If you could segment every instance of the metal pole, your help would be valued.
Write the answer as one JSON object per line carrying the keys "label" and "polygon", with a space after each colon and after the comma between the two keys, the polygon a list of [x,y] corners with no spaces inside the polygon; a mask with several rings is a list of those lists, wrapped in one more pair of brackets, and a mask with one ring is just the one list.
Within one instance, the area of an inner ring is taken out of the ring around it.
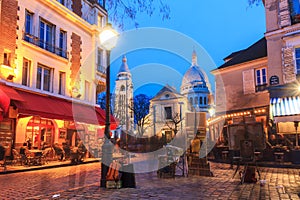
{"label": "metal pole", "polygon": [[112,161],[112,146],[110,142],[110,50],[107,50],[107,60],[106,79],[106,106],[105,110],[106,115],[105,122],[105,142],[102,147],[102,152],[101,171],[101,176],[100,187],[106,187],[106,176],[110,165]]}

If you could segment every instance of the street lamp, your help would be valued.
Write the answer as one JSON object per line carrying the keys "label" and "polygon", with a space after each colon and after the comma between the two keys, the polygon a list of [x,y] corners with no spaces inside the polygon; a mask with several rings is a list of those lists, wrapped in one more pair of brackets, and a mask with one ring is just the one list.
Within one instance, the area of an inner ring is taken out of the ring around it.
{"label": "street lamp", "polygon": [[105,142],[102,147],[102,151],[101,172],[101,177],[100,186],[102,187],[106,187],[106,177],[110,163],[112,162],[112,148],[113,148],[109,141],[110,137],[110,83],[110,55],[111,51],[116,45],[118,37],[118,33],[113,29],[111,23],[106,23],[108,24],[104,27],[99,36],[100,42],[101,47],[102,47],[106,50],[107,54],[107,58],[106,79],[106,106],[105,111],[106,115],[105,120]]}

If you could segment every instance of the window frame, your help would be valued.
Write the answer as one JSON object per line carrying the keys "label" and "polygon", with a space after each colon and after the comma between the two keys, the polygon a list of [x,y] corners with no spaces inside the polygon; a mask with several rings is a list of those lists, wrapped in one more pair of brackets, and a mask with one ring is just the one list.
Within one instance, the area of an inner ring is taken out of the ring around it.
{"label": "window frame", "polygon": [[58,94],[63,95],[65,95],[66,77],[66,72],[60,71],[59,72],[59,87]]}
{"label": "window frame", "polygon": [[[39,63],[38,63],[37,67],[36,84],[36,88],[41,90],[44,91],[52,92],[53,86],[52,87],[53,81],[53,73],[54,69],[47,66],[43,65]],[[45,70],[47,70],[49,71],[49,75],[45,74]],[[48,82],[49,82],[48,85],[45,81],[47,80],[47,76],[49,77]],[[39,75],[39,69],[41,69],[40,77]],[[45,86],[46,84],[48,88],[49,86],[49,89],[46,89]],[[41,80],[38,80],[39,79]]]}
{"label": "window frame", "polygon": [[51,52],[55,52],[55,25],[42,18],[40,18],[39,27],[39,39],[40,41],[39,46],[42,48],[47,50]]}
{"label": "window frame", "polygon": [[59,35],[59,42],[58,40],[59,46],[59,50],[58,55],[59,55],[65,58],[67,57],[67,32],[65,30],[61,29],[60,28]]}
{"label": "window frame", "polygon": [[170,106],[165,106],[164,108],[165,120],[171,120],[172,118],[172,107]]}
{"label": "window frame", "polygon": [[[295,73],[296,75],[300,75],[300,47],[295,47]],[[297,57],[297,50],[298,52],[299,57]]]}
{"label": "window frame", "polygon": [[[22,85],[27,86],[29,87],[30,85],[30,79],[31,75],[30,77],[31,63],[32,63],[31,60],[27,59],[28,58],[23,58],[22,73]],[[25,63],[27,63],[27,66],[25,66]],[[26,75],[25,73],[26,71]]]}
{"label": "window frame", "polygon": [[268,83],[267,78],[267,67],[259,67],[261,68],[256,68],[254,71],[255,84],[256,92],[262,91],[265,90]]}

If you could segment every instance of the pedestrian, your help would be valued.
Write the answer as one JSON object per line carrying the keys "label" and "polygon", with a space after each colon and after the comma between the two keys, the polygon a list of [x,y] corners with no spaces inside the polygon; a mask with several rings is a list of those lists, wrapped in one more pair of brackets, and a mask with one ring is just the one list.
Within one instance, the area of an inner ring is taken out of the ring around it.
{"label": "pedestrian", "polygon": [[65,158],[65,153],[63,149],[57,144],[59,143],[55,143],[53,146],[54,150],[60,161],[63,161]]}

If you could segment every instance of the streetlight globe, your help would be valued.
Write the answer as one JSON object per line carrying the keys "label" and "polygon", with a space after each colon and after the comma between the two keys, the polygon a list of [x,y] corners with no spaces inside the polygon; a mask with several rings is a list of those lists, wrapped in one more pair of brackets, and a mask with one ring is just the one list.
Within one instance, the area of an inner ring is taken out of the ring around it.
{"label": "streetlight globe", "polygon": [[118,38],[118,34],[119,35],[117,31],[113,29],[111,24],[109,22],[103,29],[100,33],[99,37],[100,39],[100,43],[102,47],[106,50],[110,50],[109,51],[115,47],[117,43]]}

